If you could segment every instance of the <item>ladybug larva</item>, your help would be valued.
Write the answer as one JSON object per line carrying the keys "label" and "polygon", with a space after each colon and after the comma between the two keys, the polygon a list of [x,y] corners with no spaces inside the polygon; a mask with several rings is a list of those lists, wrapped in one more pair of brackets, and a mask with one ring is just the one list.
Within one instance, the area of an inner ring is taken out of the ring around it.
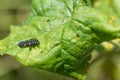
{"label": "ladybug larva", "polygon": [[31,39],[19,42],[18,45],[20,48],[30,47],[34,47],[38,45],[39,45],[39,41],[35,38],[33,38]]}

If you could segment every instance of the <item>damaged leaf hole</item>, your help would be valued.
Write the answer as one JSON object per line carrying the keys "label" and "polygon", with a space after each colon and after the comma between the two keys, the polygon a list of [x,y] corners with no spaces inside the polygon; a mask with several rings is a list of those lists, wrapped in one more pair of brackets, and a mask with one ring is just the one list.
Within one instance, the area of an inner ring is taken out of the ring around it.
{"label": "damaged leaf hole", "polygon": [[62,22],[65,22],[65,20],[62,20]]}
{"label": "damaged leaf hole", "polygon": [[75,35],[78,37],[80,37],[80,35],[78,34]]}
{"label": "damaged leaf hole", "polygon": [[48,18],[47,22],[51,21],[49,20]]}
{"label": "damaged leaf hole", "polygon": [[43,51],[40,51],[40,53],[43,53]]}

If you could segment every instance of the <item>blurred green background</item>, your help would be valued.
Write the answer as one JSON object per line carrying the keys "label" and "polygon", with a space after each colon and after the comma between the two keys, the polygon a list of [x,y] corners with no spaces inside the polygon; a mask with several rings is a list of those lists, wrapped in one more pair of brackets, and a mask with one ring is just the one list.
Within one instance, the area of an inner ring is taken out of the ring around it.
{"label": "blurred green background", "polygon": [[[111,43],[106,43],[108,44],[104,44],[104,47],[100,46],[93,51],[92,56],[93,54],[92,59],[90,62],[90,69],[88,70],[87,79],[88,80],[120,80],[120,54],[119,56],[120,51],[120,47]],[[25,67],[20,64],[16,59],[8,55],[3,55],[5,56],[0,56],[0,80],[74,80],[74,79],[67,77],[63,76],[53,73],[42,70],[40,70],[32,68]],[[0,39],[2,39],[8,35],[9,35],[10,31],[9,30],[9,26],[12,25],[21,25],[25,20],[28,16],[30,8],[31,0],[0,0]],[[112,46],[111,48],[109,47]]]}

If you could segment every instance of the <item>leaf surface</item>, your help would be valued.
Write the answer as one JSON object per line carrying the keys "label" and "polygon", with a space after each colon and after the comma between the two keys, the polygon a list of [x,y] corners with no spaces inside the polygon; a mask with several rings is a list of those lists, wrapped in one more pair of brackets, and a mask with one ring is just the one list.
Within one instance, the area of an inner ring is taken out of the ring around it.
{"label": "leaf surface", "polygon": [[[89,0],[33,0],[32,4],[32,8],[29,17],[26,21],[22,26],[15,26],[17,27],[12,26],[10,27],[11,31],[10,35],[4,39],[0,41],[0,53],[1,55],[8,54],[13,56],[18,60],[24,65],[41,69],[44,69],[49,71],[58,73],[64,75],[73,77],[80,80],[85,80],[87,67],[89,65],[88,61],[90,60],[92,50],[103,41],[110,40],[120,36],[120,26],[115,26],[114,24],[110,24],[108,18],[103,14],[101,14],[97,8],[93,8],[92,5]],[[31,39],[32,38],[36,38],[39,40],[40,44],[39,46],[22,48],[18,47],[18,43],[22,41]]]}

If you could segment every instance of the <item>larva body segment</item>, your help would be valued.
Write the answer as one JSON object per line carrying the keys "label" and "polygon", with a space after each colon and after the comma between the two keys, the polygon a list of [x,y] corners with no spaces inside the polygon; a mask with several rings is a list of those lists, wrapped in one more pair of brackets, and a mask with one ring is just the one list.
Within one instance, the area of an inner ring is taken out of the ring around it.
{"label": "larva body segment", "polygon": [[35,38],[33,38],[31,39],[19,42],[18,45],[20,48],[33,47],[34,47],[40,44],[38,40]]}

